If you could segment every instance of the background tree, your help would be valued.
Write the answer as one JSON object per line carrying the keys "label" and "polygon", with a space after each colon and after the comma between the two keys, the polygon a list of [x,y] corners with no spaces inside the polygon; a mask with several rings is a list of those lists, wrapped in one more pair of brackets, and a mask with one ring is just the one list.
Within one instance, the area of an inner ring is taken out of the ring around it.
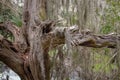
{"label": "background tree", "polygon": [[[114,34],[104,35],[97,35],[100,31],[99,29],[102,28],[101,31],[103,31],[104,30],[101,26],[100,18],[104,13],[104,9],[106,5],[106,1],[96,0],[86,0],[82,1],[78,0],[25,0],[24,3],[22,25],[22,27],[18,27],[15,25],[17,20],[13,18],[12,17],[12,21],[10,20],[5,20],[1,22],[0,27],[1,31],[5,32],[6,31],[12,34],[13,38],[14,37],[12,41],[8,40],[8,37],[3,37],[1,34],[0,39],[0,60],[4,62],[6,64],[13,70],[24,80],[42,80],[59,79],[57,80],[72,79],[74,76],[74,79],[82,79],[80,78],[87,80],[91,79],[91,80],[95,79],[96,80],[100,79],[101,80],[105,79],[110,77],[105,72],[110,70],[110,73],[112,69],[118,70],[119,65],[118,67],[112,64],[109,65],[115,66],[109,70],[103,70],[103,68],[109,69],[108,67],[106,68],[116,54],[109,58],[106,58],[106,55],[102,55],[105,59],[101,59],[107,64],[101,67],[104,63],[98,64],[98,62],[102,61],[95,57],[101,56],[100,55],[95,53],[108,53],[109,51],[108,49],[102,50],[78,47],[76,46],[84,46],[98,48],[104,47],[111,48],[116,48],[117,46],[117,41],[119,44],[119,35]],[[71,27],[56,27],[58,26],[71,26]],[[1,1],[1,4],[7,5],[9,4],[4,4],[4,1]],[[83,29],[89,28],[91,31]],[[80,26],[72,26],[70,25],[75,25],[76,24]],[[14,9],[12,10],[18,9],[18,7]],[[94,33],[92,32],[97,33],[97,34],[92,34]],[[15,3],[18,5],[20,4]],[[106,74],[105,76],[102,75]],[[10,0],[11,5],[12,4]],[[13,4],[12,7],[13,9]],[[117,25],[119,24],[118,22]]]}

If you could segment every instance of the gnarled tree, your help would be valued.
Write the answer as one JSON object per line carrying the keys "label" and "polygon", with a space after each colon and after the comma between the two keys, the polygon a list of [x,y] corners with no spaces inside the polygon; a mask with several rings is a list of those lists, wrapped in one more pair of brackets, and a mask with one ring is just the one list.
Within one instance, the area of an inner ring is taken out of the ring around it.
{"label": "gnarled tree", "polygon": [[105,47],[112,48],[116,48],[117,44],[117,40],[120,40],[120,36],[116,34],[100,35],[96,35],[88,30],[86,30],[80,31],[78,27],[77,26],[67,27],[58,27],[54,24],[56,24],[56,21],[44,21],[47,17],[47,5],[46,7],[47,0],[25,0],[24,5],[23,21],[23,25],[22,28],[19,28],[12,23],[7,21],[3,23],[0,23],[0,29],[5,30],[13,34],[14,38],[14,42],[12,42],[8,40],[1,35],[0,36],[0,60],[4,62],[6,64],[12,69],[20,76],[22,80],[50,80],[50,62],[48,53],[50,45],[53,45],[50,47],[54,48],[59,45],[61,44],[65,44],[66,39],[68,43],[73,46],[84,46],[98,48]]}

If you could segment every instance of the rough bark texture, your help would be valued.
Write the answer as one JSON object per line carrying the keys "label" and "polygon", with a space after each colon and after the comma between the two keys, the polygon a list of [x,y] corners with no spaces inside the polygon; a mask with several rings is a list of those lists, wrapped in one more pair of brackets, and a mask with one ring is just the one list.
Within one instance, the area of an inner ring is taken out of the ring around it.
{"label": "rough bark texture", "polygon": [[[0,60],[7,64],[9,67],[13,69],[16,73],[20,75],[20,77],[26,80],[49,80],[50,78],[49,76],[50,64],[48,52],[50,44],[52,45],[51,47],[53,48],[61,44],[65,44],[66,39],[69,35],[68,42],[73,46],[84,46],[98,48],[105,47],[112,48],[116,48],[117,42],[117,40],[120,40],[120,36],[115,34],[101,35],[96,35],[89,31],[83,30],[85,31],[80,32],[78,27],[77,26],[73,26],[71,27],[60,27],[62,28],[56,27],[55,29],[48,33],[43,33],[45,34],[40,33],[39,28],[41,27],[39,27],[35,30],[37,31],[33,30],[34,32],[30,34],[33,38],[31,38],[30,46],[28,46],[28,50],[27,48],[23,53],[17,49],[16,44],[15,44],[11,42],[6,39],[4,39],[1,35],[0,40]],[[49,22],[41,24],[41,26],[44,25],[48,25],[48,23]],[[1,24],[0,28],[5,26]],[[50,26],[46,26],[48,27]]]}
{"label": "rough bark texture", "polygon": [[[96,35],[91,32],[88,30],[80,31],[78,27],[77,26],[67,27],[54,27],[55,21],[46,21],[42,22],[41,20],[44,20],[46,17],[46,15],[42,15],[41,10],[39,13],[39,9],[40,9],[46,14],[45,12],[46,8],[45,6],[46,0],[25,0],[23,23],[24,23],[23,27],[21,28],[16,27],[15,25],[9,22],[1,23],[0,25],[0,29],[5,29],[12,33],[15,38],[14,42],[13,43],[9,41],[2,36],[0,36],[0,60],[4,62],[6,64],[12,69],[24,80],[50,80],[50,62],[48,53],[50,45],[52,45],[51,47],[53,48],[61,44],[65,44],[66,40],[70,45],[75,46],[83,46],[99,48],[104,47],[112,48],[116,48],[117,42],[117,40],[120,40],[120,36],[115,34],[101,35]],[[43,16],[45,17],[41,19],[41,17],[40,18],[38,16]]]}

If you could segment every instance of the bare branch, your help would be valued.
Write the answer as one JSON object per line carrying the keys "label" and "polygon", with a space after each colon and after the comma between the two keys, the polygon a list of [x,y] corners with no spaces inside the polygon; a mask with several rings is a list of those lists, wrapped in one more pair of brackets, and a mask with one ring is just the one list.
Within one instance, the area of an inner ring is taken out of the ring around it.
{"label": "bare branch", "polygon": [[[48,43],[52,43],[50,44],[54,47],[58,45],[63,44],[67,42],[71,45],[74,46],[84,46],[89,47],[100,48],[105,47],[112,48],[116,48],[117,42],[117,40],[120,40],[120,35],[113,34],[101,35],[94,34],[88,30],[86,30],[80,31],[78,27],[77,26],[74,26],[70,27],[58,27],[56,28],[51,32],[47,35],[46,34],[45,40],[43,39],[44,40],[43,43],[44,41],[46,46]],[[50,40],[51,42],[48,41]],[[50,37],[47,37],[48,36]]]}

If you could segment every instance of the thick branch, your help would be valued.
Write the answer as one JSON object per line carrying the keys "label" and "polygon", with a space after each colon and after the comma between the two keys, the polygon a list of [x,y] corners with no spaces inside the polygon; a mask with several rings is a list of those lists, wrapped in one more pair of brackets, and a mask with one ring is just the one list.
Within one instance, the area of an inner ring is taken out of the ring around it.
{"label": "thick branch", "polygon": [[[105,47],[112,48],[116,48],[117,42],[117,40],[120,40],[120,35],[112,34],[102,35],[98,35],[94,34],[88,30],[80,31],[78,27],[77,26],[73,26],[71,27],[61,27],[55,28],[51,33],[50,31],[49,35],[46,35],[45,39],[47,40],[45,40],[43,39],[44,41],[42,42],[45,42],[45,47],[48,43],[47,42],[52,43],[50,44],[54,47],[58,45],[66,43],[73,46],[82,46],[91,47],[98,48]],[[52,36],[49,38],[48,37],[48,36]],[[50,42],[49,41],[50,39],[52,41]],[[47,39],[47,37],[48,38],[48,42]]]}
{"label": "thick branch", "polygon": [[22,77],[25,77],[21,74],[24,74],[23,68],[23,64],[24,62],[22,58],[18,53],[16,49],[15,49],[13,44],[9,41],[5,39],[0,35],[0,61],[2,61],[3,62],[16,72],[16,73]]}

